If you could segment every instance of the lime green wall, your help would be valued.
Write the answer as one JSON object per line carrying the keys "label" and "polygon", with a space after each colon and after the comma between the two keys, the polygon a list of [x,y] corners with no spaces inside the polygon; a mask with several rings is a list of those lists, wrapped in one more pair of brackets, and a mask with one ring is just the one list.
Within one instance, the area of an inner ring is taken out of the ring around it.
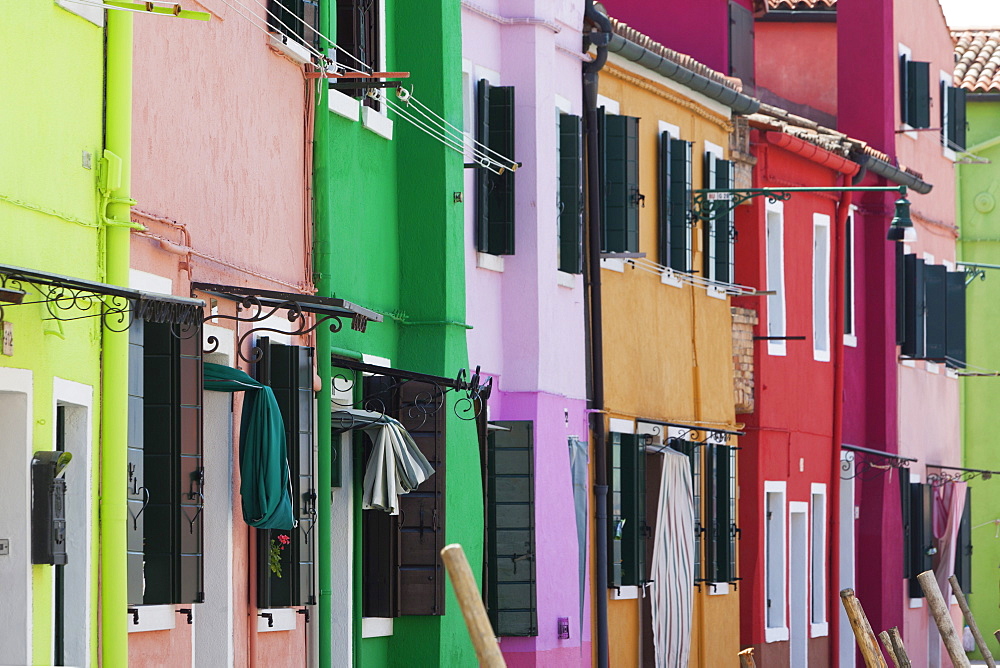
{"label": "lime green wall", "polygon": [[[958,212],[961,229],[959,257],[966,262],[1000,265],[1000,102],[978,102],[970,94],[968,108],[968,144],[970,152],[989,160],[991,164],[964,164],[958,166]],[[965,467],[997,470],[995,441],[996,425],[996,408],[1000,400],[1000,384],[992,377],[962,379],[963,401],[963,438]],[[996,344],[996,332],[1000,331],[1000,270],[987,270],[985,281],[975,280],[967,287],[967,356],[969,364],[994,370],[1000,369],[1000,348]],[[1000,608],[996,606],[997,566],[1000,561],[1000,540],[994,539],[994,527],[990,525],[973,530],[972,592],[969,601],[979,627],[987,631],[1000,627]],[[970,485],[972,492],[972,526],[992,521],[1000,516],[1000,484],[976,478]]]}
{"label": "lime green wall", "polygon": [[[387,140],[354,122],[321,109],[325,117],[317,119],[316,186],[316,267],[321,293],[344,298],[386,314],[385,323],[370,324],[365,334],[344,330],[330,337],[332,346],[390,358],[396,368],[450,377],[468,366],[465,317],[463,204],[454,202],[454,193],[463,191],[463,158],[393,114],[393,140]],[[458,126],[462,125],[460,3],[433,0],[417,3],[385,0],[387,70],[412,73],[404,83],[422,102]],[[356,641],[358,666],[475,665],[475,656],[449,582],[444,617],[404,617],[396,619],[391,638]],[[462,544],[471,563],[481,563],[483,522],[480,466],[475,426],[450,412],[447,424],[446,541]],[[447,409],[451,409],[456,397],[450,394]]]}

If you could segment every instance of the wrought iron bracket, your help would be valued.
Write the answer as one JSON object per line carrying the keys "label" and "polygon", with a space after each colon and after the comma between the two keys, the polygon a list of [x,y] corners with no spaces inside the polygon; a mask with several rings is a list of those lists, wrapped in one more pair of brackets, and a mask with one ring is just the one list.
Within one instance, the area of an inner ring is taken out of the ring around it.
{"label": "wrought iron bracket", "polygon": [[844,450],[844,455],[841,460],[841,470],[840,479],[849,480],[857,478],[864,480],[872,479],[894,469],[908,468],[916,459],[866,448],[852,447]]}
{"label": "wrought iron bracket", "polygon": [[928,464],[927,469],[936,469],[937,473],[928,473],[927,478],[928,483],[936,487],[951,483],[962,482],[968,482],[979,477],[984,481],[989,480],[995,475],[1000,475],[1000,472],[995,471],[936,465]]}

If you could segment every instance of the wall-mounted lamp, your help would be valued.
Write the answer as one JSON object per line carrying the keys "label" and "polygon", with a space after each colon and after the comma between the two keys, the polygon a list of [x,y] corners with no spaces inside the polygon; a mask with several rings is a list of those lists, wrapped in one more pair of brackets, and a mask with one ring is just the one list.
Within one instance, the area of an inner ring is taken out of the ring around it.
{"label": "wall-mounted lamp", "polygon": [[0,302],[12,304],[21,304],[26,293],[25,291],[4,287],[0,287]]}
{"label": "wall-mounted lamp", "polygon": [[905,195],[895,201],[895,215],[891,221],[887,236],[887,240],[894,241],[912,242],[916,240],[916,232],[909,214],[910,203]]}

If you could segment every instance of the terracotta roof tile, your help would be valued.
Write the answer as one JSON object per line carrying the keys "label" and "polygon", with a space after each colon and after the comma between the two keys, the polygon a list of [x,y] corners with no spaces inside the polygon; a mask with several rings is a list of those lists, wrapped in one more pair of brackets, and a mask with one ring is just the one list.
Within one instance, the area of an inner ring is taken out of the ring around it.
{"label": "terracotta roof tile", "polygon": [[764,0],[768,10],[776,10],[832,10],[836,8],[836,0]]}
{"label": "terracotta roof tile", "polygon": [[736,90],[742,92],[742,81],[738,78],[728,76],[707,66],[688,55],[680,53],[666,47],[623,22],[609,17],[613,27],[613,33],[644,48],[668,60],[709,79]]}
{"label": "terracotta roof tile", "polygon": [[952,31],[952,35],[956,42],[954,54],[956,63],[953,75],[954,85],[973,93],[1000,92],[1000,28],[989,30],[970,30]]}

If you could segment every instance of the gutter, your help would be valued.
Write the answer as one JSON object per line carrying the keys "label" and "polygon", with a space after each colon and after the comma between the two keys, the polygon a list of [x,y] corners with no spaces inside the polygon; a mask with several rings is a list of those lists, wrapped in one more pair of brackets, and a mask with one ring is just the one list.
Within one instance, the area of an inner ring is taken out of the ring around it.
{"label": "gutter", "polygon": [[[684,67],[619,35],[612,33],[606,49],[695,91],[730,108],[735,113],[745,115],[755,113],[761,108],[761,102],[755,98],[746,95]],[[599,46],[598,53],[599,57],[601,51]],[[607,30],[610,32],[610,22]]]}
{"label": "gutter", "polygon": [[[128,360],[129,334],[102,327],[101,423],[99,520],[100,554],[100,652],[102,666],[128,666],[127,526]],[[129,279],[130,251],[130,179],[132,116],[133,20],[131,12],[111,11],[106,13],[105,82],[105,155],[101,162],[102,204],[106,203],[106,210],[100,212],[105,224],[105,242],[102,261],[106,269],[105,280],[112,285],[127,286]]]}
{"label": "gutter", "polygon": [[898,168],[887,162],[869,155],[852,154],[852,159],[859,163],[861,167],[871,173],[882,177],[899,185],[904,186],[920,194],[928,194],[934,186],[919,178]]}
{"label": "gutter", "polygon": [[596,611],[596,661],[598,668],[609,668],[608,605],[608,536],[607,499],[608,489],[607,448],[605,438],[603,336],[600,251],[601,243],[599,152],[597,118],[598,73],[607,61],[609,37],[613,41],[612,25],[609,18],[595,8],[593,0],[586,0],[585,20],[598,28],[593,32],[585,32],[585,51],[591,45],[597,46],[597,54],[593,61],[584,63],[582,84],[584,116],[584,132],[587,180],[587,207],[585,220],[587,245],[585,272],[588,290],[585,302],[588,317],[587,344],[590,372],[589,377],[590,415],[594,456],[595,580],[594,600]]}
{"label": "gutter", "polygon": [[819,165],[852,177],[859,172],[860,168],[858,163],[829,151],[817,145],[783,132],[775,131],[765,131],[764,136],[765,140],[771,144],[796,154]]}

